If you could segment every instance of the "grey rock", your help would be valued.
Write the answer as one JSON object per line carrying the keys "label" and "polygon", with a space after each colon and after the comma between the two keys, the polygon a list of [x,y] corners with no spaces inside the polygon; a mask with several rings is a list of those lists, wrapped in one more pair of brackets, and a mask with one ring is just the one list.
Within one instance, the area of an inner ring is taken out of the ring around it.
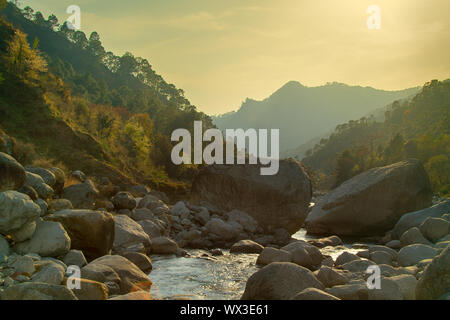
{"label": "grey rock", "polygon": [[244,293],[241,299],[244,300],[285,300],[290,299],[305,289],[309,288],[324,289],[323,285],[317,279],[312,272],[307,269],[292,263],[286,262],[276,262],[268,265],[253,274],[247,281]]}
{"label": "grey rock", "polygon": [[430,246],[422,244],[414,244],[402,248],[398,254],[398,261],[401,266],[409,266],[417,264],[422,260],[427,259],[434,258],[438,253],[436,249]]}
{"label": "grey rock", "polygon": [[51,197],[54,193],[54,190],[48,185],[45,182],[39,175],[30,172],[26,172],[26,185],[28,185],[32,187],[38,193],[39,197],[43,199],[47,199]]}
{"label": "grey rock", "polygon": [[450,222],[444,219],[440,218],[427,218],[420,226],[420,230],[424,236],[434,243],[443,237],[450,233]]}
{"label": "grey rock", "polygon": [[265,247],[260,254],[257,259],[256,264],[261,265],[265,265],[270,264],[274,262],[291,262],[292,260],[292,253],[287,251],[269,247]]}
{"label": "grey rock", "polygon": [[260,169],[262,165],[210,165],[203,168],[195,178],[192,186],[191,203],[205,207],[212,211],[225,213],[236,209],[247,213],[257,221],[259,226],[269,232],[278,228],[284,228],[291,234],[297,232],[304,222],[308,213],[312,192],[311,182],[302,165],[294,160],[280,160],[278,173],[274,175],[261,175]]}
{"label": "grey rock", "polygon": [[409,229],[413,227],[419,227],[427,218],[432,217],[440,218],[443,215],[450,212],[450,200],[447,199],[429,208],[425,208],[425,209],[408,213],[403,215],[396,224],[393,230],[392,234],[395,239],[399,239],[402,234]]}
{"label": "grey rock", "polygon": [[312,234],[333,234],[349,236],[374,236],[383,234],[393,228],[402,215],[409,212],[427,207],[431,204],[432,193],[428,176],[420,161],[413,159],[404,161],[380,168],[375,168],[360,174],[346,181],[338,187],[319,199],[306,219],[306,230]]}
{"label": "grey rock", "polygon": [[40,215],[40,209],[27,195],[14,191],[6,191],[4,192],[0,192],[0,233],[6,235],[12,232],[20,230],[24,225],[33,221]]}
{"label": "grey rock", "polygon": [[0,152],[0,192],[11,190],[17,190],[22,187],[25,183],[26,179],[25,171],[21,164],[20,164],[12,157],[6,153]]}
{"label": "grey rock", "polygon": [[60,223],[49,221],[43,221],[39,219],[37,223],[36,230],[31,239],[15,245],[13,249],[21,254],[34,253],[47,257],[57,257],[65,254],[69,251],[71,242],[69,236]]}

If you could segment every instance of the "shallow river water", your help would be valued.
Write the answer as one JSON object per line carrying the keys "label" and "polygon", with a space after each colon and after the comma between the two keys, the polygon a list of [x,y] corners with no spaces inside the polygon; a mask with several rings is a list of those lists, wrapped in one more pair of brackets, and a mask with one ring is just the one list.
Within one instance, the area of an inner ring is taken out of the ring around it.
{"label": "shallow river water", "polygon": [[[223,250],[224,255],[212,258],[189,258],[169,256],[152,255],[153,269],[149,276],[153,283],[151,292],[155,299],[207,299],[228,300],[239,299],[245,288],[246,282],[251,275],[260,268],[255,265],[258,254],[230,254],[227,250]],[[327,247],[322,249],[322,253],[332,256],[334,260],[342,251],[356,252],[360,250],[350,249],[350,245],[335,247]],[[302,229],[292,236],[297,239],[305,240],[314,239],[306,235],[306,230]],[[187,250],[191,256],[200,256],[206,251],[198,250]]]}

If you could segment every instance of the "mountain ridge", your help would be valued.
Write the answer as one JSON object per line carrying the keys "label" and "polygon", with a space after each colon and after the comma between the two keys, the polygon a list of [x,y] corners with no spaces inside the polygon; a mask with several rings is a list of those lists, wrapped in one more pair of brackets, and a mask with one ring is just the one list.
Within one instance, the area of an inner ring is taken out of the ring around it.
{"label": "mountain ridge", "polygon": [[212,116],[213,122],[219,129],[252,128],[258,129],[263,128],[280,128],[280,148],[282,152],[296,147],[326,132],[332,131],[336,125],[347,120],[361,117],[378,108],[385,106],[393,101],[405,98],[412,95],[418,91],[420,87],[389,91],[377,89],[371,87],[353,86],[336,82],[329,82],[320,86],[311,87],[305,86],[297,81],[289,81],[263,100],[258,100],[247,98],[238,110],[217,116]]}

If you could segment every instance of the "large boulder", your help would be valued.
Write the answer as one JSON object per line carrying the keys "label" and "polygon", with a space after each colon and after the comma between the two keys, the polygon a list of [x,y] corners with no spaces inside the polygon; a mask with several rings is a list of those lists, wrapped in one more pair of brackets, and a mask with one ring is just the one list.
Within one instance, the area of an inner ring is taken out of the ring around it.
{"label": "large boulder", "polygon": [[74,208],[79,209],[93,209],[95,201],[99,193],[95,186],[90,180],[87,180],[83,183],[75,184],[63,189],[62,198],[70,200]]}
{"label": "large boulder", "polygon": [[43,257],[56,257],[65,255],[70,250],[71,242],[69,236],[63,227],[59,222],[45,221],[39,218],[37,221],[36,229],[31,239],[17,244],[12,248],[17,252],[21,254],[35,253]]}
{"label": "large boulder", "polygon": [[0,233],[6,235],[20,230],[24,226],[32,222],[38,218],[41,212],[40,207],[31,200],[27,195],[14,191],[6,191],[4,192],[0,192]]}
{"label": "large boulder", "polygon": [[383,235],[387,231],[393,228],[396,223],[403,214],[430,206],[432,195],[429,179],[427,174],[419,160],[411,159],[383,167],[375,168],[351,178],[321,198],[313,208],[306,221],[306,228],[309,234],[334,234],[348,236],[366,236]]}
{"label": "large boulder", "polygon": [[106,212],[85,210],[63,210],[48,216],[45,219],[59,222],[64,226],[68,233],[72,244],[71,248],[74,249],[81,250],[89,261],[110,253],[113,246],[115,228],[114,230],[115,223],[112,215]]}
{"label": "large boulder", "polygon": [[247,281],[244,293],[241,299],[244,300],[287,300],[292,298],[297,294],[307,288],[314,288],[322,290],[324,289],[323,285],[316,278],[312,272],[307,269],[292,263],[286,262],[279,262],[275,263],[272,263],[253,274]]}
{"label": "large boulder", "polygon": [[73,292],[64,285],[59,285],[43,283],[35,282],[27,282],[11,286],[5,289],[1,296],[1,300],[77,300],[77,299]]}
{"label": "large boulder", "polygon": [[139,224],[127,216],[125,215],[114,215],[115,227],[115,232],[114,243],[113,248],[114,252],[119,253],[127,251],[127,248],[140,244],[143,245],[147,252],[150,250],[151,242],[150,238]]}
{"label": "large boulder", "polygon": [[36,191],[40,198],[44,199],[48,199],[49,198],[53,195],[54,191],[50,186],[46,184],[42,177],[36,174],[30,172],[26,172],[26,185],[30,186]]}
{"label": "large boulder", "polygon": [[193,182],[191,202],[206,207],[211,210],[225,213],[237,209],[247,213],[251,216],[268,232],[278,228],[284,228],[292,234],[298,231],[305,221],[312,194],[311,181],[300,163],[293,160],[280,160],[278,173],[274,175],[261,175],[261,165],[210,165],[202,169]]}
{"label": "large boulder", "polygon": [[395,225],[392,232],[392,237],[395,239],[399,239],[403,233],[413,227],[420,227],[423,222],[428,218],[439,218],[446,214],[450,211],[450,200],[447,199],[431,207],[416,211],[408,213],[402,216],[399,220]]}
{"label": "large boulder", "polygon": [[126,294],[133,291],[144,290],[149,290],[152,283],[146,274],[140,270],[137,266],[127,259],[121,256],[117,255],[108,255],[99,258],[93,261],[85,267],[83,269],[91,265],[100,265],[105,266],[110,268],[119,276],[120,280],[119,286],[120,288],[120,294]]}
{"label": "large boulder", "polygon": [[17,190],[23,186],[26,180],[26,176],[25,171],[21,164],[17,162],[14,158],[9,155],[5,153],[0,152],[0,192],[11,190]]}
{"label": "large boulder", "polygon": [[416,290],[416,298],[422,300],[438,299],[438,298],[447,293],[450,292],[450,246],[448,246],[441,254],[435,257],[432,261],[425,269],[417,285]]}

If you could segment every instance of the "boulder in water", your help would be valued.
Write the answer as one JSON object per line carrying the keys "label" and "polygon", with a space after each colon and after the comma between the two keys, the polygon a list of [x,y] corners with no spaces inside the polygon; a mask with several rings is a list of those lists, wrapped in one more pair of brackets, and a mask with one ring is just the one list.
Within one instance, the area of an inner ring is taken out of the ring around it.
{"label": "boulder in water", "polygon": [[306,228],[309,234],[334,234],[348,236],[372,236],[381,235],[393,228],[402,215],[409,212],[425,208],[431,205],[432,193],[428,176],[420,161],[411,159],[384,167],[371,169],[348,180],[319,199],[306,220]]}
{"label": "boulder in water", "polygon": [[278,228],[284,228],[292,234],[298,231],[303,224],[306,218],[312,195],[311,181],[300,163],[293,160],[280,160],[278,173],[272,176],[260,175],[261,165],[209,165],[202,169],[193,182],[191,197],[192,203],[206,207],[212,211],[227,213],[235,209],[245,212],[254,218],[261,227],[270,232]]}

